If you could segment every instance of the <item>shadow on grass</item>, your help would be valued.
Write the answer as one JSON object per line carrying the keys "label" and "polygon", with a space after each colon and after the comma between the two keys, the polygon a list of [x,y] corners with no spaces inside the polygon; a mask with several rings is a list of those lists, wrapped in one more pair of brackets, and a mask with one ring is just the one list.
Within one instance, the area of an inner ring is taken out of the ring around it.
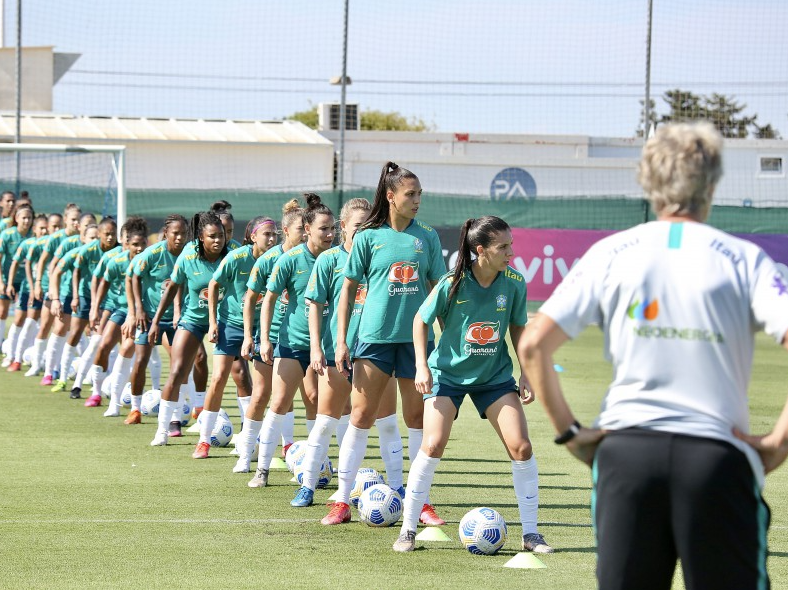
{"label": "shadow on grass", "polygon": [[562,547],[558,547],[554,549],[556,553],[588,553],[592,554],[596,552],[596,547],[568,547],[566,548]]}
{"label": "shadow on grass", "polygon": [[775,552],[769,551],[768,553],[768,557],[780,557],[784,558],[788,557],[788,552]]}

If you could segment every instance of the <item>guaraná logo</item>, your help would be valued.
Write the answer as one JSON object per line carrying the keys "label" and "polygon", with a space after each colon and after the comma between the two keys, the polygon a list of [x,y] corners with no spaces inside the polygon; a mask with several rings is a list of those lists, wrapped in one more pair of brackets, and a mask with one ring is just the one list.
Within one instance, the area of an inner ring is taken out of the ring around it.
{"label": "guaran\u00e1 logo", "polygon": [[389,282],[394,282],[404,284],[408,284],[412,282],[416,282],[419,278],[418,270],[419,266],[419,262],[395,262],[390,267],[388,277]]}
{"label": "guaran\u00e1 logo", "polygon": [[500,337],[499,330],[500,326],[500,322],[495,322],[484,321],[473,323],[469,326],[465,336],[465,341],[482,345],[498,342]]}
{"label": "guaran\u00e1 logo", "polygon": [[367,294],[368,289],[366,284],[359,284],[357,290],[355,298],[355,305],[364,305],[366,300]]}
{"label": "guaran\u00e1 logo", "polygon": [[650,301],[647,299],[641,303],[638,299],[628,307],[627,312],[628,317],[635,320],[645,320],[652,321],[656,319],[659,312],[659,305],[657,300]]}

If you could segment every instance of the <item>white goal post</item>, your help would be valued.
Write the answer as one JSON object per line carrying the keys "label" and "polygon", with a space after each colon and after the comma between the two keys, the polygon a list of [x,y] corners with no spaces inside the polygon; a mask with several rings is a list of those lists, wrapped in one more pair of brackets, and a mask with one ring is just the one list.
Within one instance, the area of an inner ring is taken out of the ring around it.
{"label": "white goal post", "polygon": [[17,181],[20,177],[20,155],[28,153],[61,153],[68,154],[83,153],[87,154],[94,153],[105,153],[111,155],[111,171],[115,181],[116,189],[116,218],[119,232],[126,219],[126,209],[125,154],[126,146],[120,145],[79,145],[57,144],[11,143],[0,143],[0,154],[9,152],[17,154],[14,177]]}

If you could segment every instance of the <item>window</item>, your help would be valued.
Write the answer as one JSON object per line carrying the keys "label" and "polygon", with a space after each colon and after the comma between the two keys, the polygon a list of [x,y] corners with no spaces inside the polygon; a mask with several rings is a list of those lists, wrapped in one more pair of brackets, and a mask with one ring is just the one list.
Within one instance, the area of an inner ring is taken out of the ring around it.
{"label": "window", "polygon": [[760,156],[760,174],[767,176],[782,176],[784,171],[783,168],[783,161],[782,157],[776,156]]}

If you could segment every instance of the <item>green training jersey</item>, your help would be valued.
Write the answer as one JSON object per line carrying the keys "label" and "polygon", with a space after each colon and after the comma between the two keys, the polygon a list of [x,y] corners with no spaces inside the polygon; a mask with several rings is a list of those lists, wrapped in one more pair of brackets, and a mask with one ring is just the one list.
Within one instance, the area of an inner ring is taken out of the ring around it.
{"label": "green training jersey", "polygon": [[130,254],[128,250],[122,250],[106,262],[104,271],[102,278],[108,283],[109,287],[104,304],[104,308],[112,310],[128,310],[128,303],[126,295],[125,282],[128,275],[127,272],[131,266],[129,258]]}
{"label": "green training jersey", "polygon": [[73,270],[77,260],[78,254],[78,249],[72,248],[61,255],[55,268],[61,272],[61,276],[59,286],[59,297],[62,298],[73,296],[73,286],[72,282],[73,276]]}
{"label": "green training jersey", "polygon": [[14,256],[20,244],[31,236],[30,230],[27,234],[21,234],[17,227],[11,227],[0,232],[0,252],[2,252],[2,276],[5,283],[19,283],[25,280],[24,268],[18,265],[15,276],[13,277],[7,277],[13,262]]}
{"label": "green training jersey", "polygon": [[[187,294],[180,322],[203,327],[208,327],[208,285],[214,273],[222,262],[221,258],[211,262],[201,258],[196,250],[189,253],[183,251],[176,261],[170,277],[173,282],[179,285],[184,285],[184,290]],[[224,290],[220,285],[219,292],[219,301],[223,300]]]}
{"label": "green training jersey", "polygon": [[247,245],[230,252],[222,261],[212,278],[224,289],[225,295],[218,307],[218,317],[221,321],[243,329],[243,301],[246,291],[246,285],[249,279],[256,260],[253,256],[253,245]]}
{"label": "green training jersey", "polygon": [[[152,319],[158,308],[163,292],[169,284],[172,271],[177,257],[168,251],[166,241],[161,241],[145,249],[132,260],[133,274],[140,277],[142,301],[144,312]],[[161,320],[167,322],[172,322],[174,307],[170,306],[162,315]]]}
{"label": "green training jersey", "polygon": [[[319,255],[316,260],[305,295],[306,299],[319,303],[324,304],[323,321],[321,329],[321,344],[326,360],[334,361],[338,329],[338,308],[342,285],[344,281],[343,271],[349,255],[345,247],[341,245],[327,250]],[[353,309],[347,333],[346,343],[351,350],[356,340],[360,318],[366,296],[367,288],[366,283],[360,283],[357,290]]]}
{"label": "green training jersey", "polygon": [[74,234],[63,239],[53,255],[55,259],[61,260],[69,253],[74,251],[74,255],[69,257],[69,263],[61,267],[60,296],[72,295],[72,278],[75,259],[76,251],[82,244],[79,234]]}
{"label": "green training jersey", "polygon": [[[344,270],[344,276],[360,283],[366,276],[368,288],[366,309],[361,317],[358,340],[367,343],[391,343],[412,342],[412,323],[417,311],[430,292],[430,283],[438,280],[446,271],[440,241],[434,229],[414,219],[404,231],[398,232],[385,223],[378,229],[367,229],[356,234],[354,244]],[[434,336],[430,330],[430,340]]]}
{"label": "green training jersey", "polygon": [[46,241],[42,249],[42,253],[47,251],[48,257],[46,265],[48,267],[44,269],[43,275],[41,278],[41,285],[44,293],[48,292],[49,277],[50,273],[47,271],[54,258],[56,252],[62,241],[69,237],[67,234],[65,229],[61,229],[46,237]]}
{"label": "green training jersey", "polygon": [[27,280],[27,276],[25,272],[25,265],[30,249],[34,247],[36,242],[40,238],[30,237],[21,242],[13,256],[13,260],[17,262],[18,266],[22,270],[23,280],[21,281],[22,285],[20,289],[24,289],[28,291],[32,291],[33,285],[28,285]]}
{"label": "green training jersey", "polygon": [[[280,244],[271,248],[258,259],[253,267],[246,287],[259,294],[255,308],[255,327],[259,326],[260,318],[260,310],[266,291],[266,286],[272,270],[277,260],[283,253],[282,245]],[[287,291],[280,293],[275,304],[269,334],[269,338],[272,343],[278,342],[279,331],[287,306]]]}
{"label": "green training jersey", "polygon": [[8,218],[2,218],[2,220],[0,220],[0,232],[11,227],[11,217],[6,217]]}
{"label": "green training jersey", "polygon": [[272,270],[266,287],[267,291],[282,294],[287,290],[287,309],[279,330],[279,343],[290,348],[302,350],[309,350],[308,310],[304,296],[316,260],[305,244],[300,244],[281,255],[277,260]]}
{"label": "green training jersey", "polygon": [[105,252],[101,248],[100,240],[96,239],[77,249],[77,258],[74,267],[79,270],[79,284],[78,289],[80,297],[91,298],[91,285],[95,270],[99,263]]}
{"label": "green training jersey", "polygon": [[[124,252],[122,246],[118,245],[103,254],[93,271],[92,276],[99,279],[103,278],[105,273],[108,262]],[[116,300],[112,288],[107,293],[103,302],[102,307],[110,310],[114,310],[116,305]]]}
{"label": "green training jersey", "polygon": [[513,367],[505,337],[510,324],[524,326],[527,321],[526,304],[526,285],[523,275],[510,268],[499,274],[489,287],[481,287],[470,270],[464,273],[461,285],[452,300],[448,302],[448,294],[453,281],[452,274],[444,276],[420,308],[419,313],[424,322],[431,325],[437,317],[443,318],[444,328],[436,347],[427,360],[435,382],[456,387],[464,387],[501,384],[511,380]]}

